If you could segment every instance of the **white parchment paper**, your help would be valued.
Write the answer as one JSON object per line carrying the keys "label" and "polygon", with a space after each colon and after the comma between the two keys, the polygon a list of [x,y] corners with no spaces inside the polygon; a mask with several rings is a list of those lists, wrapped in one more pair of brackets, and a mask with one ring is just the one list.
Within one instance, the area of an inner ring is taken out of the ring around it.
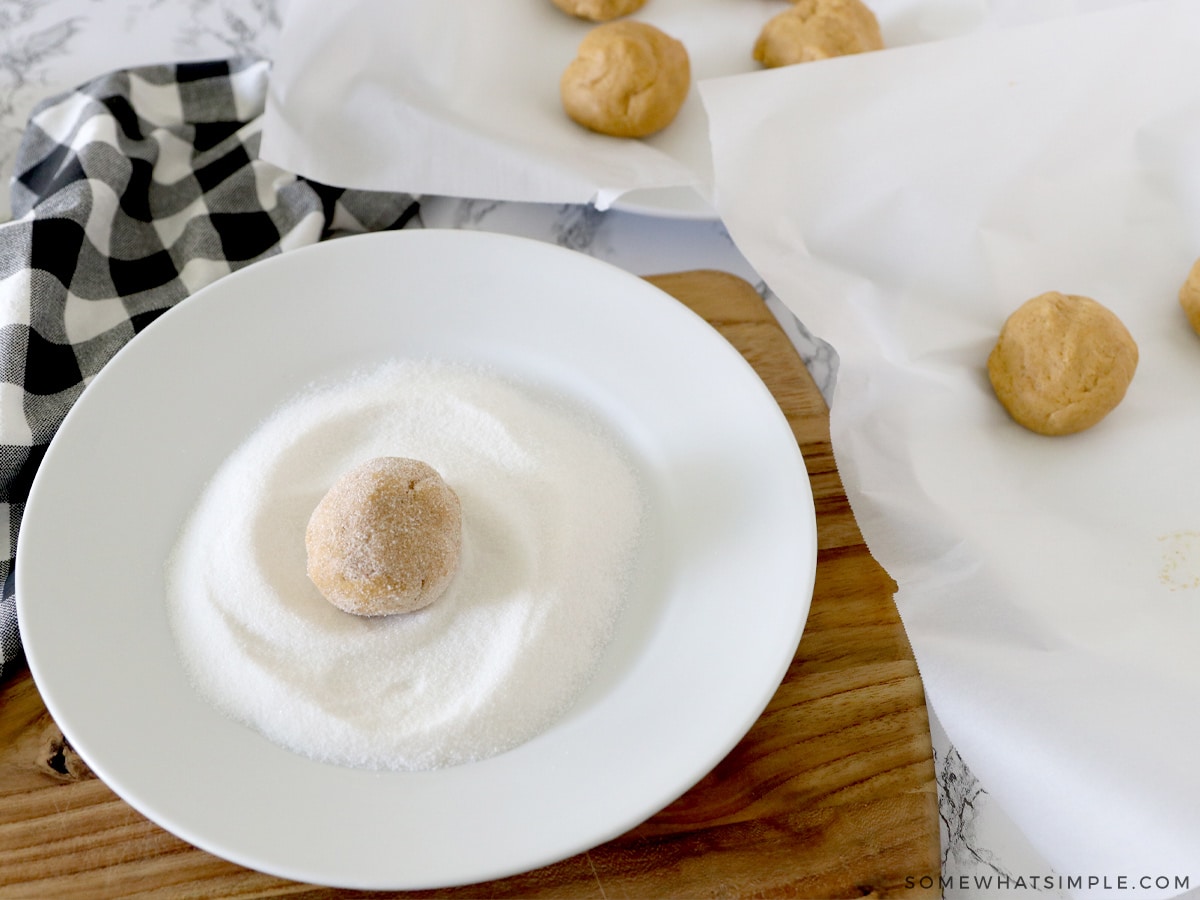
{"label": "white parchment paper", "polygon": [[[858,520],[873,554],[900,584],[897,599],[933,707],[965,760],[1011,816],[1074,892],[1163,897],[1200,884],[1200,719],[1194,713],[1200,694],[1200,509],[1200,341],[1177,306],[1177,292],[1200,249],[1200,3],[1149,2],[760,74],[711,80],[699,86],[711,125],[716,205],[742,253],[810,329],[836,347],[841,363],[830,417],[835,454]],[[1076,436],[1049,439],[1025,431],[1008,417],[991,392],[984,364],[1004,320],[1021,302],[1048,289],[1092,296],[1121,316],[1140,346],[1140,365],[1124,403],[1097,427]]]}
{"label": "white parchment paper", "polygon": [[[569,120],[560,108],[559,77],[594,24],[568,16],[547,0],[291,0],[276,50],[263,131],[262,157],[290,171],[336,186],[504,200],[593,204],[604,209],[620,196],[627,207],[669,215],[710,216],[711,166],[705,110],[694,88],[676,120],[666,130],[640,141],[594,135]],[[650,0],[633,18],[652,23],[683,42],[689,53],[694,81],[762,71],[752,57],[753,44],[766,21],[791,5],[785,0]],[[902,46],[1124,2],[1129,0],[873,0],[888,46]]]}
{"label": "white parchment paper", "polygon": [[[710,180],[706,119],[693,90],[676,120],[665,131],[644,140],[627,140],[592,134],[565,117],[559,95],[559,78],[593,23],[571,17],[546,0],[356,0],[331,4],[316,0],[292,0],[277,51],[264,128],[263,157],[290,170],[336,185],[505,200],[609,203],[618,195],[635,188],[706,187]],[[695,79],[754,70],[751,47],[763,23],[787,4],[777,0],[655,0],[636,15],[684,42]]]}

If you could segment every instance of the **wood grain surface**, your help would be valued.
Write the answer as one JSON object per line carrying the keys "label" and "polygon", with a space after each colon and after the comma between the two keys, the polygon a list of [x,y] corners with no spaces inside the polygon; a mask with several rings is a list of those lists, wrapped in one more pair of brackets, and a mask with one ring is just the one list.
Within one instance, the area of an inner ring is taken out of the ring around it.
{"label": "wood grain surface", "polygon": [[578,856],[530,873],[471,887],[404,895],[330,889],[290,882],[236,866],[190,846],[137,814],[91,774],[48,715],[27,670],[0,686],[0,898],[257,897],[341,898],[399,896],[463,898],[938,897],[939,849],[937,800],[927,714],[917,669],[892,599],[894,585],[863,544],[833,461],[825,404],[790,342],[750,284],[727,273],[699,270],[650,278],[713,324],[751,362],[784,410],[804,455],[816,502],[819,545],[815,591],[806,630],[784,681],[760,719],[726,759],[682,797],[632,831]]}

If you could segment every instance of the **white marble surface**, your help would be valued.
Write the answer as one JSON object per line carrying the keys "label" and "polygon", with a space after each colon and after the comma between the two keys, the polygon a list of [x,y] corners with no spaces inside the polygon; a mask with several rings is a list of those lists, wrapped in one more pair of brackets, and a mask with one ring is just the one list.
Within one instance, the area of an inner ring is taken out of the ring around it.
{"label": "white marble surface", "polygon": [[[19,138],[30,110],[41,99],[109,70],[138,64],[244,55],[269,57],[280,31],[286,0],[0,0],[0,221],[8,217],[8,183]],[[436,197],[424,199],[420,218],[425,226],[479,229],[517,234],[562,245],[592,255],[641,275],[697,268],[722,269],[744,277],[759,288],[786,327],[827,397],[836,373],[836,356],[778,304],[718,223],[653,218],[621,212],[598,213],[591,208],[500,203]],[[965,765],[935,721],[933,729],[942,824],[943,894],[946,898],[1032,896],[1069,897],[1047,865],[1019,834]]]}

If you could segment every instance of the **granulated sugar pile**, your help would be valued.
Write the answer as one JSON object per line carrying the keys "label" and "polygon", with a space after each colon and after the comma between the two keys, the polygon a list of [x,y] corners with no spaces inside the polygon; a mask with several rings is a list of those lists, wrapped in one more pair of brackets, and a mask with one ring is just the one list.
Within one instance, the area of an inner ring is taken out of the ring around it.
{"label": "granulated sugar pile", "polygon": [[[276,411],[227,459],[206,488],[186,522],[166,568],[168,612],[180,655],[195,688],[222,711],[291,750],[322,760],[350,766],[420,770],[479,760],[513,747],[544,731],[571,706],[595,670],[625,598],[643,514],[643,495],[630,462],[600,426],[574,410],[482,370],[434,362],[397,361],[347,380],[313,388]],[[422,459],[436,469],[462,500],[463,548],[459,570],[446,594],[426,610],[367,619],[342,612],[325,600],[306,576],[304,531],[311,512],[339,474],[376,455]]]}

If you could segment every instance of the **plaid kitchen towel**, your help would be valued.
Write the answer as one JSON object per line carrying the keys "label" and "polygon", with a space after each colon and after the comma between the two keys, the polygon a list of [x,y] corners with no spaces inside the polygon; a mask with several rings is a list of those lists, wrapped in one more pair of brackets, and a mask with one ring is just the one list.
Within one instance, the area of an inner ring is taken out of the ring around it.
{"label": "plaid kitchen towel", "polygon": [[398,228],[414,221],[417,207],[412,196],[336,189],[293,176],[257,158],[270,64],[259,59],[142,67],[113,73],[45,101],[34,111],[19,150],[12,187],[13,219],[0,225],[0,526],[7,531],[0,548],[0,675],[21,656],[14,587],[15,541],[32,478],[58,426],[87,383],[115,353],[156,317],[208,283],[256,260],[340,234]]}

